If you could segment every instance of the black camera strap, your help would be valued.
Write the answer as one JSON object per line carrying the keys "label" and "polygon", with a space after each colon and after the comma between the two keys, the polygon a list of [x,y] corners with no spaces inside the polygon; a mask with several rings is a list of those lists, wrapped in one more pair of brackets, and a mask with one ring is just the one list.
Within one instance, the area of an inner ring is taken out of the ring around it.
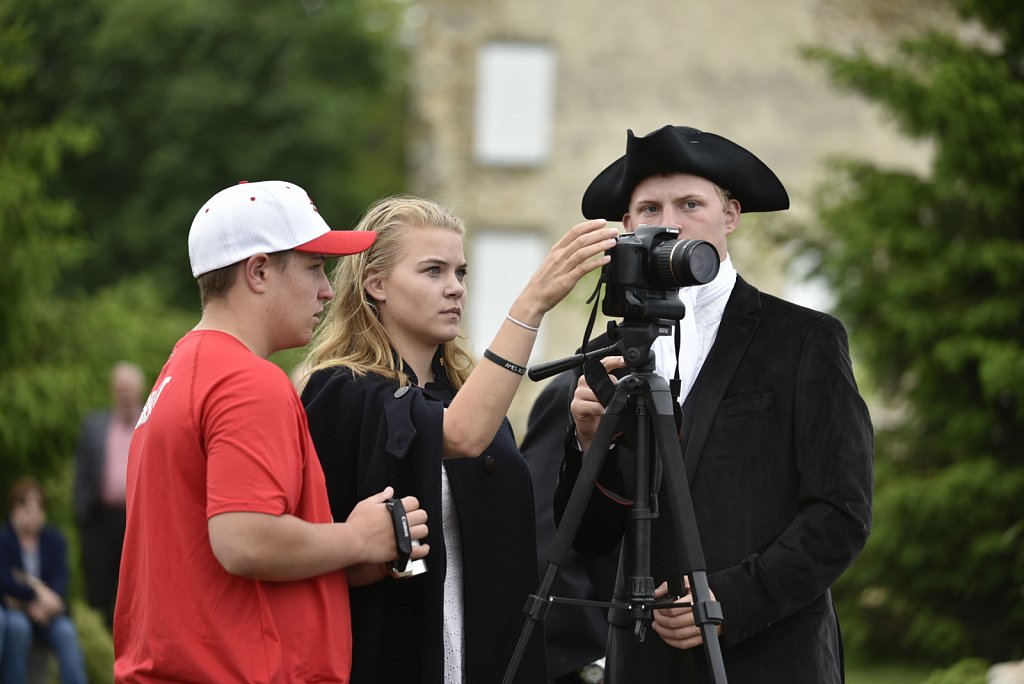
{"label": "black camera strap", "polygon": [[[588,384],[594,392],[598,400],[603,406],[607,406],[614,394],[614,385],[609,378],[607,372],[597,358],[587,358],[583,365],[583,372]],[[599,302],[599,296],[603,280],[599,279],[596,288],[586,302],[593,304],[581,346],[581,352],[586,352],[596,320]]]}
{"label": "black camera strap", "polygon": [[412,551],[412,540],[406,511],[401,499],[391,498],[384,502],[391,515],[396,540],[397,560],[390,564],[393,569],[398,572],[404,571]]}
{"label": "black camera strap", "polygon": [[670,393],[673,405],[673,413],[678,434],[681,431],[682,423],[682,409],[680,400],[681,390],[680,365],[679,360],[681,349],[681,321],[677,320],[674,326],[674,351],[676,360],[675,367],[675,371],[672,379],[669,383]]}
{"label": "black camera strap", "polygon": [[589,318],[585,329],[582,343],[580,347],[581,351],[586,351],[596,320],[599,303],[599,296],[603,282],[603,278],[599,279],[595,288],[591,295],[586,301],[587,304],[593,304]]}

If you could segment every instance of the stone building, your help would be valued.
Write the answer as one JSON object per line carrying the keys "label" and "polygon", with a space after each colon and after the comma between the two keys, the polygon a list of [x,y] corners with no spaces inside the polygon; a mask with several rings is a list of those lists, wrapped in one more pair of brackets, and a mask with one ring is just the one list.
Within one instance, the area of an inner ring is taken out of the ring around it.
{"label": "stone building", "polygon": [[[470,302],[466,327],[478,353],[489,342],[515,294],[557,236],[581,220],[580,199],[591,179],[624,151],[627,128],[641,136],[666,124],[684,124],[723,135],[752,150],[779,175],[791,195],[790,212],[747,215],[729,243],[736,269],[760,289],[814,306],[828,306],[821,292],[801,281],[796,265],[763,237],[767,222],[812,221],[811,194],[823,177],[823,161],[830,155],[854,155],[888,166],[924,171],[930,158],[928,146],[905,139],[878,106],[832,87],[823,68],[801,57],[802,46],[825,45],[844,50],[886,51],[900,38],[934,25],[950,25],[955,20],[946,4],[925,0],[718,0],[714,2],[690,0],[416,0],[408,17],[413,50],[411,82],[411,190],[452,206],[469,224]],[[583,303],[595,283],[588,281],[546,318],[532,363],[570,355],[581,340],[589,307]],[[526,380],[510,416],[520,438],[528,408],[539,387]]]}

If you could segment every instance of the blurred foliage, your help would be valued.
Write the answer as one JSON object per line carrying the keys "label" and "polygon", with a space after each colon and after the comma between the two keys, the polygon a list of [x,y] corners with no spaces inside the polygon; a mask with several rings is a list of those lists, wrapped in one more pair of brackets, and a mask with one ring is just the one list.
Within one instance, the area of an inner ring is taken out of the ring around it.
{"label": "blurred foliage", "polygon": [[374,198],[404,189],[405,53],[400,39],[404,0],[310,0],[256,4],[231,0],[0,0],[0,236],[5,264],[0,277],[0,489],[25,471],[50,480],[70,459],[83,413],[108,404],[108,369],[119,359],[138,361],[152,381],[174,343],[198,318],[198,297],[187,259],[186,235],[195,211],[215,192],[242,179],[282,178],[302,184],[334,227],[348,227]]}
{"label": "blurred foliage", "polygon": [[77,209],[88,249],[76,267],[62,272],[63,288],[90,293],[130,275],[146,273],[156,278],[174,305],[192,307],[196,298],[187,258],[186,235],[197,208],[213,193],[240,180],[285,179],[304,186],[333,227],[348,228],[372,199],[404,189],[405,56],[399,40],[403,5],[399,0],[308,0],[257,4],[236,0],[35,0],[17,5],[21,19],[31,32],[36,71],[31,101],[23,104],[27,120],[68,117],[94,131],[98,144],[66,164],[52,191]]}
{"label": "blurred foliage", "polygon": [[943,670],[931,674],[922,684],[985,684],[988,680],[989,665],[985,660],[977,658],[967,658]]}
{"label": "blurred foliage", "polygon": [[91,684],[113,684],[114,651],[112,637],[100,613],[81,601],[73,601],[71,613],[75,623],[87,669],[87,681]]}
{"label": "blurred foliage", "polygon": [[818,197],[819,227],[806,227],[798,242],[836,295],[836,312],[849,326],[855,350],[886,405],[886,419],[877,422],[875,526],[866,550],[836,588],[846,635],[850,644],[878,657],[911,657],[947,664],[973,655],[996,661],[1024,657],[1024,461],[1019,456],[1024,434],[1024,80],[1024,5],[1006,0],[959,1],[956,5],[964,20],[984,27],[971,42],[935,32],[906,41],[892,60],[813,47],[805,54],[828,69],[835,83],[881,104],[908,135],[931,142],[935,158],[926,179],[851,159],[835,160]]}
{"label": "blurred foliage", "polygon": [[77,212],[67,200],[56,198],[47,189],[69,154],[82,154],[95,145],[96,136],[89,127],[56,116],[42,122],[26,115],[22,105],[29,97],[37,75],[32,30],[8,2],[0,4],[0,244],[4,246],[5,268],[0,269],[0,289],[5,303],[0,308],[0,453],[4,466],[0,473],[0,487],[6,507],[6,489],[13,479],[29,471],[42,475],[53,472],[57,458],[66,457],[75,419],[68,420],[67,402],[72,400],[65,378],[80,375],[79,368],[62,367],[49,357],[61,341],[51,339],[53,325],[44,323],[57,313],[54,298],[61,269],[71,262],[80,245],[69,235]]}

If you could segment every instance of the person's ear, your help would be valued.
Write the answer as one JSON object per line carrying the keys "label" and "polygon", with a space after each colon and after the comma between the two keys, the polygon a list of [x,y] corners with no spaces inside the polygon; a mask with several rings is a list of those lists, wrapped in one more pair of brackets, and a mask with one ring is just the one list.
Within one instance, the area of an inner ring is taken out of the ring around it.
{"label": "person's ear", "polygon": [[378,273],[369,273],[364,282],[364,289],[371,300],[377,302],[384,302],[386,299],[386,289],[384,285],[384,277]]}
{"label": "person's ear", "polygon": [[265,253],[261,253],[250,257],[242,264],[243,278],[248,288],[252,291],[259,294],[266,292],[267,288],[267,275],[271,268],[269,256]]}
{"label": "person's ear", "polygon": [[731,198],[726,201],[723,208],[725,216],[725,225],[726,233],[729,234],[735,230],[739,226],[741,213],[741,206],[738,200]]}

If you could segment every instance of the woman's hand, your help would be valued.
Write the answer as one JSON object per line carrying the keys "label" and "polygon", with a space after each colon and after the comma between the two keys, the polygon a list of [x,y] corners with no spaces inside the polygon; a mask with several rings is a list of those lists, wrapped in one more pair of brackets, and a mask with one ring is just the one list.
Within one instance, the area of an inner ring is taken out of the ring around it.
{"label": "woman's hand", "polygon": [[65,612],[65,605],[62,597],[40,580],[33,577],[30,585],[36,593],[36,598],[28,604],[26,612],[34,623],[44,625],[49,624],[53,618]]}
{"label": "woman's hand", "polygon": [[504,360],[523,369],[528,362],[543,315],[564,298],[584,275],[608,263],[611,257],[601,254],[615,245],[616,229],[607,227],[604,218],[578,224],[554,244],[546,258],[511,306],[507,317],[489,347],[491,358],[497,357],[499,361],[487,360],[477,365],[444,414],[443,453],[444,458],[475,458],[492,442],[506,414],[522,378],[522,373],[505,365]]}
{"label": "woman's hand", "polygon": [[546,258],[530,279],[510,311],[511,315],[532,325],[538,325],[542,316],[561,301],[575,286],[580,279],[588,273],[607,264],[611,258],[603,253],[614,246],[618,230],[607,226],[607,220],[597,219],[580,223],[570,230],[552,246]]}

